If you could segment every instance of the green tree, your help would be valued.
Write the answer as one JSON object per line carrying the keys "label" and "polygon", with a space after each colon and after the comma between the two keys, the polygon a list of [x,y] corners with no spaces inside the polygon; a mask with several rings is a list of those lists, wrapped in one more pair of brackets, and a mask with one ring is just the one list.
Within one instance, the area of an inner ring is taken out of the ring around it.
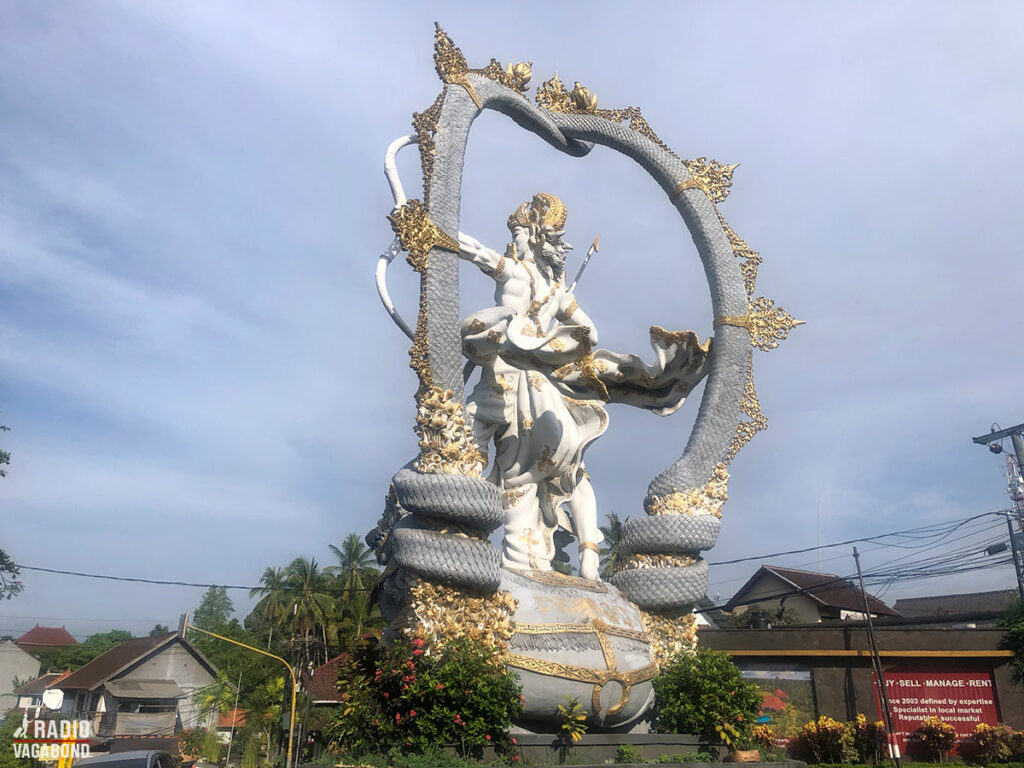
{"label": "green tree", "polygon": [[322,570],[314,558],[307,559],[299,557],[293,560],[286,569],[291,605],[287,618],[292,637],[294,658],[302,667],[309,663],[317,664],[327,661],[326,649],[327,645],[326,629],[337,610],[336,600],[330,594],[332,590],[331,577]]}
{"label": "green tree", "polygon": [[749,606],[745,611],[730,614],[728,618],[734,628],[764,628],[770,625],[775,626],[795,625],[805,623],[793,609],[768,606],[759,604]]}
{"label": "green tree", "polygon": [[749,734],[760,710],[762,698],[756,685],[742,679],[740,671],[727,653],[698,647],[693,653],[677,653],[653,683],[658,706],[657,724],[661,732],[695,734],[706,738],[735,740]]}
{"label": "green tree", "polygon": [[374,554],[361,540],[357,534],[351,532],[344,540],[340,549],[332,544],[328,547],[338,560],[338,565],[326,568],[325,572],[336,575],[342,599],[347,599],[352,591],[366,591],[375,583],[380,574]]}
{"label": "green tree", "polygon": [[29,758],[19,758],[14,756],[13,743],[14,733],[22,724],[21,715],[8,717],[0,726],[0,768],[32,768],[34,762]]}
{"label": "green tree", "polygon": [[[279,568],[267,567],[260,579],[261,587],[250,590],[250,598],[260,597],[249,617],[257,616],[268,629],[267,640],[267,650],[271,648],[274,629],[283,625],[290,607],[289,582],[285,569]],[[250,624],[248,617],[245,625]]]}
{"label": "green tree", "polygon": [[153,629],[150,629],[149,636],[157,636],[169,633],[171,631],[168,626],[160,624],[156,624]]}
{"label": "green tree", "polygon": [[0,599],[11,599],[23,590],[23,583],[19,580],[20,570],[18,567],[4,551],[0,549]]}
{"label": "green tree", "polygon": [[234,607],[225,587],[221,586],[211,586],[204,595],[199,605],[193,614],[191,623],[199,628],[218,633],[229,624]]}
{"label": "green tree", "polygon": [[74,645],[36,650],[33,654],[51,671],[63,671],[67,669],[77,669],[125,641],[133,638],[132,633],[122,630],[112,630],[104,633],[97,633],[89,636],[82,642]]}
{"label": "green tree", "polygon": [[[6,470],[2,469],[2,465],[10,465],[10,451],[0,450],[0,477],[6,477],[7,473]],[[11,431],[8,426],[0,424],[0,432]]]}
{"label": "green tree", "polygon": [[1004,630],[1000,646],[1005,650],[1009,650],[1013,652],[1011,663],[1013,678],[1015,682],[1020,683],[1024,682],[1024,609],[1018,601],[1014,600],[1010,606],[1005,610],[999,621],[999,626]]}
{"label": "green tree", "polygon": [[610,576],[615,570],[620,562],[619,548],[622,538],[622,532],[625,521],[620,520],[616,513],[610,512],[607,516],[607,524],[599,527],[603,535],[603,545],[601,549],[601,560],[602,576]]}

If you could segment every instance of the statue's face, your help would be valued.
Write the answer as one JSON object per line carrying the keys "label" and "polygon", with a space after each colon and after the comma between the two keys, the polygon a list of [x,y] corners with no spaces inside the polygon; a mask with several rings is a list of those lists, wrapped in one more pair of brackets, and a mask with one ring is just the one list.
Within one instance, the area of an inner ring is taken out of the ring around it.
{"label": "statue's face", "polygon": [[548,266],[556,278],[564,271],[567,252],[573,248],[570,244],[562,240],[563,231],[547,230],[538,236],[538,242],[532,246],[536,259],[541,260]]}

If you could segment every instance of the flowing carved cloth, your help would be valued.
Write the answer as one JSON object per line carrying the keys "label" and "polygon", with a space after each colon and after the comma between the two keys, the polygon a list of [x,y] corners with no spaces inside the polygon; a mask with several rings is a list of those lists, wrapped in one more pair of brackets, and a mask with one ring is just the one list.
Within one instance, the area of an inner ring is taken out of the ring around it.
{"label": "flowing carved cloth", "polygon": [[473,420],[474,438],[484,456],[493,437],[496,448],[490,479],[502,488],[506,527],[506,562],[512,548],[514,563],[544,569],[554,554],[552,535],[558,525],[574,531],[572,520],[567,520],[559,505],[571,501],[583,469],[584,451],[606,429],[609,417],[602,403],[625,403],[666,415],[676,412],[692,389],[706,374],[710,340],[701,346],[694,332],[669,332],[653,326],[649,333],[656,360],[650,365],[637,356],[592,349],[589,327],[556,323],[547,331],[532,318],[500,305],[471,314],[462,324],[464,354],[482,368],[481,378],[468,400],[468,411]]}

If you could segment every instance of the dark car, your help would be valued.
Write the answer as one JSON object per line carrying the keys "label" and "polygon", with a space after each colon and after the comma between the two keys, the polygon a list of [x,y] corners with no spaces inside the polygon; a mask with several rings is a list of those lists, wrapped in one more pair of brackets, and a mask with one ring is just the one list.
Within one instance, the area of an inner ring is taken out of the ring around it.
{"label": "dark car", "polygon": [[85,758],[74,763],[75,768],[177,768],[177,764],[170,754],[164,751],[156,750],[135,750],[101,755]]}

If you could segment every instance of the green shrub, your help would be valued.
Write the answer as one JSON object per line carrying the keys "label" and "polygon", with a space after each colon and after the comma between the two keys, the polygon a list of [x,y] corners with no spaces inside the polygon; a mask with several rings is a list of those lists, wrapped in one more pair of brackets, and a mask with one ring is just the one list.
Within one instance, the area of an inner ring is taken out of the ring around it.
{"label": "green shrub", "polygon": [[937,717],[932,716],[925,719],[913,734],[924,744],[936,762],[944,762],[946,755],[956,744],[957,739],[955,728]]}
{"label": "green shrub", "polygon": [[715,756],[706,752],[687,752],[685,753],[678,753],[672,756],[672,761],[676,763],[712,763],[717,762]]}
{"label": "green shrub", "polygon": [[617,747],[615,761],[616,764],[631,764],[643,762],[639,750],[636,746],[629,744],[622,744]]}
{"label": "green shrub", "polygon": [[872,721],[862,714],[858,714],[855,720],[848,722],[846,726],[857,758],[863,764],[878,764],[884,759],[888,742],[887,732],[883,721]]}
{"label": "green shrub", "polygon": [[522,711],[522,693],[515,678],[492,651],[466,639],[448,641],[443,647],[429,648],[419,639],[384,650],[375,641],[364,643],[340,669],[338,681],[343,700],[325,731],[332,742],[332,749],[356,754],[387,754],[394,746],[408,755],[429,753],[444,745],[455,745],[463,756],[479,757],[486,746],[494,747],[497,753],[511,755],[513,742],[508,733],[512,719]]}
{"label": "green shrub", "polygon": [[202,744],[201,754],[204,760],[211,763],[217,763],[220,759],[222,744],[220,740],[219,735],[215,730],[210,730],[205,733]]}
{"label": "green shrub", "polygon": [[22,719],[20,715],[12,715],[0,724],[0,768],[31,768],[36,762],[30,758],[15,757],[13,743],[15,731],[21,727]]}
{"label": "green shrub", "polygon": [[253,735],[246,741],[241,762],[241,768],[257,768],[260,764],[260,746],[258,738]]}
{"label": "green shrub", "polygon": [[845,751],[850,742],[850,738],[845,724],[826,716],[820,716],[817,720],[808,722],[802,729],[801,738],[806,744],[816,763],[842,763]]}
{"label": "green shrub", "polygon": [[743,680],[738,669],[727,653],[699,648],[695,652],[677,654],[653,682],[658,704],[657,727],[663,732],[695,734],[710,739],[721,738],[727,742],[749,736],[761,706],[761,696],[756,685]]}
{"label": "green shrub", "polygon": [[971,736],[976,758],[979,762],[989,765],[996,763],[1007,763],[1012,756],[1015,739],[1015,733],[1010,727],[1003,724],[994,726],[983,723],[979,723]]}
{"label": "green shrub", "polygon": [[182,756],[197,757],[201,755],[203,746],[207,733],[206,729],[202,728],[195,728],[182,730],[177,737],[179,751]]}

